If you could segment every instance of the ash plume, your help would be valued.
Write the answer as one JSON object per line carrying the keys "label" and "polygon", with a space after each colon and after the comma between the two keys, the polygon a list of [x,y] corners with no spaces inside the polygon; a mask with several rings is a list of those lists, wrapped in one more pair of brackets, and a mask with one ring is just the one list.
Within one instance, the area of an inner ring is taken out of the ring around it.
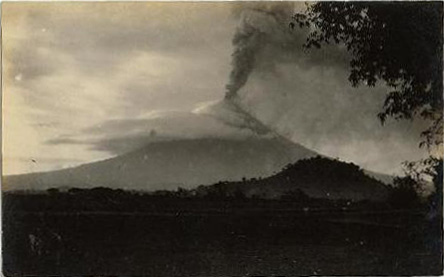
{"label": "ash plume", "polygon": [[256,66],[257,60],[265,45],[285,40],[287,34],[285,31],[289,20],[293,11],[293,6],[287,3],[285,4],[270,4],[272,5],[257,4],[253,7],[248,7],[240,12],[241,22],[237,29],[232,41],[234,49],[232,56],[232,70],[229,77],[229,81],[226,87],[225,99],[233,99],[238,95],[238,91],[246,84],[250,75]]}
{"label": "ash plume", "polygon": [[233,45],[235,45],[235,49],[232,55],[233,58],[232,63],[233,68],[230,74],[229,82],[226,86],[227,91],[225,97],[227,99],[231,99],[235,97],[239,89],[244,86],[247,81],[250,74],[253,70],[255,65],[256,55],[260,51],[265,35],[258,29],[244,22],[243,27],[238,29],[233,39]]}
{"label": "ash plume", "polygon": [[241,21],[237,29],[232,41],[234,49],[231,62],[232,68],[226,90],[224,101],[226,106],[230,107],[233,112],[242,117],[246,124],[241,127],[250,129],[259,135],[264,135],[268,134],[285,141],[289,140],[281,135],[270,127],[264,124],[252,114],[249,110],[242,106],[238,94],[239,90],[247,83],[249,77],[253,71],[258,65],[258,61],[261,57],[267,45],[284,45],[290,40],[290,36],[288,32],[288,23],[294,10],[293,3],[253,3],[242,7],[239,14]]}

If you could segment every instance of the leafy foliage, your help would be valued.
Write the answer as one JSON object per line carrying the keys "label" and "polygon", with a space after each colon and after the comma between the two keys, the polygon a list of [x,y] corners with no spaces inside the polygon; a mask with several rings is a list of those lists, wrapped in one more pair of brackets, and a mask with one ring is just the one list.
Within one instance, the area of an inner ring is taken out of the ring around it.
{"label": "leafy foliage", "polygon": [[429,146],[442,144],[442,106],[442,22],[443,4],[438,2],[318,2],[307,6],[305,12],[294,15],[290,28],[295,26],[311,28],[305,44],[306,48],[320,48],[322,44],[334,43],[343,44],[351,55],[349,79],[353,86],[357,86],[362,83],[369,86],[374,86],[379,79],[383,81],[393,90],[388,93],[383,106],[383,110],[378,115],[383,124],[389,116],[398,119],[411,119],[418,115],[426,119],[431,119],[434,123],[422,133],[424,140],[423,145]]}
{"label": "leafy foliage", "polygon": [[[418,161],[404,162],[404,167],[405,177],[396,177],[394,180],[394,187],[391,192],[390,197],[390,202],[402,207],[418,205],[421,200],[429,200],[425,202],[430,206],[432,213],[438,214],[442,214],[442,203],[443,183],[443,179],[442,175],[443,171],[443,162],[442,158],[431,157]],[[434,187],[432,192],[428,191],[427,187],[430,187],[431,183]],[[420,196],[424,196],[427,195],[426,199],[421,199]]]}
{"label": "leafy foliage", "polygon": [[396,177],[394,180],[394,186],[391,190],[388,201],[392,205],[397,208],[409,208],[419,206],[420,202],[419,191],[421,188],[416,180],[415,180],[410,176],[403,177]]}
{"label": "leafy foliage", "polygon": [[435,191],[430,195],[428,200],[430,204],[431,212],[434,213],[436,218],[439,222],[439,226],[442,226],[443,214],[443,158],[439,159],[429,159],[432,164],[431,166],[433,170],[432,174]]}

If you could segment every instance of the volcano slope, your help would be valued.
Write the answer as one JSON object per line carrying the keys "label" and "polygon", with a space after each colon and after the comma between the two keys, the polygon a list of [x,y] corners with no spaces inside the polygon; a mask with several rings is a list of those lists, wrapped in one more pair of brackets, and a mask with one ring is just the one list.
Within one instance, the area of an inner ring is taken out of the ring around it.
{"label": "volcano slope", "polygon": [[157,142],[151,143],[144,147],[128,153],[105,160],[57,171],[8,176],[4,177],[3,189],[10,190],[24,189],[31,190],[45,189],[53,187],[71,187],[88,188],[100,186],[115,188],[150,190],[165,189],[175,189],[179,186],[186,188],[190,188],[198,185],[215,183],[221,180],[234,181],[244,178],[263,177],[269,176],[276,172],[289,163],[317,155],[317,153],[297,144],[276,138],[225,139],[206,138],[200,139],[185,139]]}

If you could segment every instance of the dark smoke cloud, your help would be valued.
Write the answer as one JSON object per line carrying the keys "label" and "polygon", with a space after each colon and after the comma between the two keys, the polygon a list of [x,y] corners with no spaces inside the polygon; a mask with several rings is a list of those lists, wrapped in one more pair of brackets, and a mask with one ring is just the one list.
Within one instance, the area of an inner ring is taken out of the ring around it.
{"label": "dark smoke cloud", "polygon": [[292,40],[288,28],[288,23],[294,10],[293,5],[288,3],[283,4],[276,4],[272,5],[256,4],[244,5],[239,12],[240,22],[232,41],[234,50],[232,56],[232,70],[230,74],[229,81],[226,87],[227,91],[225,97],[227,99],[231,99],[235,97],[240,89],[246,84],[250,75],[257,65],[257,59],[267,44],[282,44]]}
{"label": "dark smoke cloud", "polygon": [[231,63],[232,67],[228,84],[226,86],[226,99],[231,99],[238,95],[239,90],[244,87],[252,73],[257,70],[264,71],[273,72],[276,64],[289,63],[297,63],[307,68],[320,65],[325,66],[338,66],[344,69],[348,64],[349,60],[349,56],[342,45],[326,46],[321,49],[317,49],[313,51],[302,48],[309,30],[297,28],[293,30],[289,28],[289,24],[300,3],[294,3],[284,2],[282,3],[249,3],[237,6],[235,13],[240,21],[232,40],[233,50]]}
{"label": "dark smoke cloud", "polygon": [[250,74],[254,67],[255,58],[262,45],[264,34],[250,25],[244,24],[245,26],[234,35],[233,43],[235,46],[235,50],[233,54],[233,69],[230,74],[230,82],[226,86],[227,91],[226,94],[226,99],[231,99],[236,96],[238,91],[247,81]]}

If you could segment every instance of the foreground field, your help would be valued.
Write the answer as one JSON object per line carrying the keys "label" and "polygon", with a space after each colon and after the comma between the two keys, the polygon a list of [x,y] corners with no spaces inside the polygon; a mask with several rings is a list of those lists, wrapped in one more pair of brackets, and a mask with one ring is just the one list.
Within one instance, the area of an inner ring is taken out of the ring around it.
{"label": "foreground field", "polygon": [[287,211],[261,211],[236,213],[232,212],[220,213],[209,212],[177,213],[81,212],[52,212],[12,211],[4,213],[4,273],[8,276],[37,275],[107,275],[192,276],[319,275],[440,275],[442,268],[439,247],[439,233],[423,220],[423,215],[408,211],[369,213],[310,211]]}

